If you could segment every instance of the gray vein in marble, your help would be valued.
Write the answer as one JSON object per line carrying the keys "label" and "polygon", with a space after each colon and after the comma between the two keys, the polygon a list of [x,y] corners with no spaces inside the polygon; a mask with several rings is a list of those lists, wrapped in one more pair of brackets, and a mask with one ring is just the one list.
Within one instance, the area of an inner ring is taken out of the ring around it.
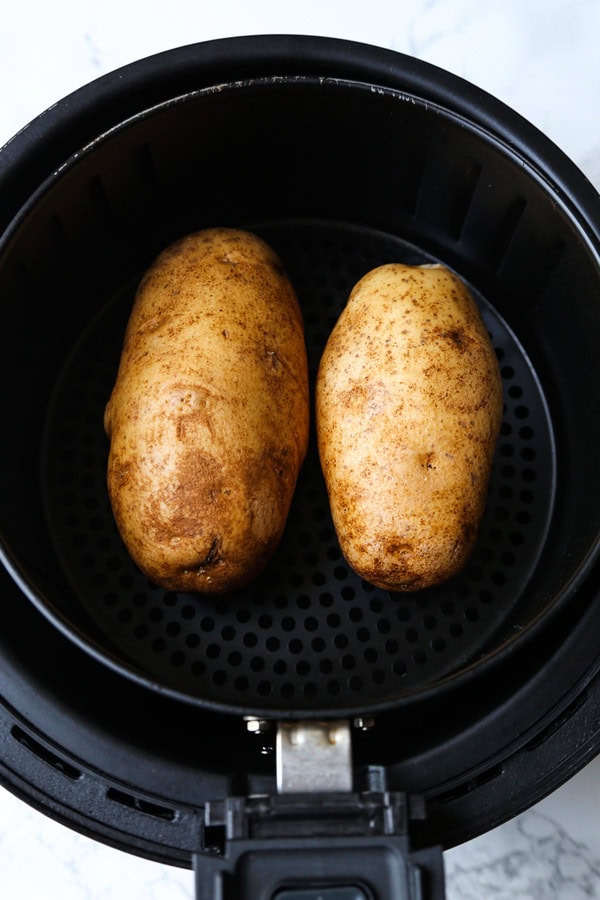
{"label": "gray vein in marble", "polygon": [[104,69],[102,57],[102,54],[93,37],[90,33],[85,33],[84,39],[90,63],[91,63],[92,67],[102,72]]}
{"label": "gray vein in marble", "polygon": [[463,854],[460,847],[446,853],[447,900],[548,900],[583,900],[600,897],[600,861],[586,843],[575,841],[554,819],[531,810],[502,827],[501,833],[497,832],[495,841],[486,835],[466,847]]}

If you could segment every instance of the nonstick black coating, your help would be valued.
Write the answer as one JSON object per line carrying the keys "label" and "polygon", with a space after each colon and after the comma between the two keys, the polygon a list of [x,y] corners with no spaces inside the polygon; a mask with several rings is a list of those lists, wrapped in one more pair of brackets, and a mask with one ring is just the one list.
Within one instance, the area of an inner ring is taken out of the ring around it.
{"label": "nonstick black coating", "polygon": [[[313,435],[281,546],[263,575],[246,589],[226,597],[177,594],[155,587],[135,566],[119,538],[106,493],[107,440],[103,430],[103,410],[114,380],[133,289],[131,285],[108,304],[81,337],[65,364],[48,410],[42,457],[42,475],[50,534],[72,587],[111,652],[174,691],[231,705],[334,711],[360,705],[379,705],[430,684],[467,665],[506,635],[539,557],[552,513],[555,479],[553,437],[545,400],[528,358],[504,322],[481,297],[480,305],[500,362],[505,398],[505,410],[486,512],[475,551],[463,573],[442,586],[413,594],[391,594],[362,581],[343,560],[333,526]],[[369,269],[387,261],[430,262],[431,258],[389,235],[338,224],[285,222],[256,228],[278,250],[299,293],[303,310],[312,389],[323,347],[354,283]]]}
{"label": "nonstick black coating", "polygon": [[[7,443],[5,473],[28,472],[26,479],[5,479],[7,501],[2,529],[8,565],[31,600],[69,637],[103,663],[149,686],[192,702],[238,713],[341,714],[386,708],[490,662],[551,618],[586,576],[598,552],[600,477],[594,455],[600,375],[595,364],[600,331],[595,250],[564,192],[553,191],[532,160],[467,115],[405,92],[334,78],[268,77],[205,87],[137,112],[75,153],[37,188],[4,235],[0,291],[9,300],[2,364],[14,389],[7,398],[6,419],[16,423],[22,443]],[[391,259],[441,261],[454,269],[476,293],[501,363],[506,409],[480,541],[466,571],[439,589],[410,596],[392,596],[362,583],[343,562],[333,531],[314,444],[300,477],[288,528],[272,565],[249,590],[226,598],[178,596],[148,585],[124,552],[112,522],[104,480],[107,446],[102,430],[102,412],[114,379],[123,332],[136,284],[155,253],[186,231],[217,224],[255,228],[278,250],[299,293],[306,324],[313,379],[320,352],[354,282],[372,266]]]}

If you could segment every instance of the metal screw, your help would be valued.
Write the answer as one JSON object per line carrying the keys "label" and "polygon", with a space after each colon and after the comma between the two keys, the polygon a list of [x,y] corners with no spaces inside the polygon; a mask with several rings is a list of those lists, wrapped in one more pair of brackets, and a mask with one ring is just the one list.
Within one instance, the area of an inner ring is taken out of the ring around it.
{"label": "metal screw", "polygon": [[254,734],[261,735],[269,731],[271,727],[271,723],[267,720],[249,717],[245,720],[247,731]]}
{"label": "metal screw", "polygon": [[356,729],[363,731],[367,731],[373,728],[375,724],[375,719],[371,717],[359,717],[354,719],[353,724]]}

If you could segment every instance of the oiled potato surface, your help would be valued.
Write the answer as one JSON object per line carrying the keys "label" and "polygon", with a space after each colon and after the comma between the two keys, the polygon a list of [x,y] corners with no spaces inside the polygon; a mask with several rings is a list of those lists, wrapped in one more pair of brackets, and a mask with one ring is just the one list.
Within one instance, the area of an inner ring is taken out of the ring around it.
{"label": "oiled potato surface", "polygon": [[444,267],[389,264],[371,271],[356,285],[330,336],[320,364],[316,390],[317,433],[319,452],[337,535],[346,560],[365,580],[388,590],[413,591],[442,582],[463,568],[473,547],[485,505],[490,473],[503,410],[501,380],[496,356],[476,304],[463,282]]}
{"label": "oiled potato surface", "polygon": [[107,481],[113,512],[124,543],[138,566],[156,583],[170,590],[220,592],[236,589],[257,576],[269,560],[282,535],[299,471],[307,449],[309,421],[308,377],[302,318],[296,296],[275,252],[257,236],[237,229],[215,228],[184,237],[162,253],[142,278],[128,324],[117,379],[105,412],[105,428],[110,440]]}

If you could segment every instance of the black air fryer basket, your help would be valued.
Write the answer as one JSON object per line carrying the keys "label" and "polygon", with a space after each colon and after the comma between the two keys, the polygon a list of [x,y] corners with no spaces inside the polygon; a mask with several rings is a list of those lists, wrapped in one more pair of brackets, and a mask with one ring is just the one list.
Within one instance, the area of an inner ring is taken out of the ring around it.
{"label": "black air fryer basket", "polygon": [[[196,869],[198,897],[309,900],[318,896],[343,900],[442,896],[441,850],[485,831],[532,805],[588,762],[600,749],[599,649],[600,409],[600,198],[579,171],[539,132],[490,96],[438,69],[393,52],[340,41],[287,36],[239,38],[181,48],[130,65],[83,88],[38,118],[0,152],[0,282],[3,401],[0,644],[0,777],[8,788],[71,827],[130,852]],[[501,364],[505,409],[484,520],[474,554],[463,572],[443,586],[417,594],[391,594],[366,584],[345,564],[334,534],[313,437],[282,544],[264,574],[246,590],[220,598],[169,593],[148,582],[129,558],[114,527],[105,485],[107,446],[102,421],[136,284],[156,253],[186,232],[214,225],[240,226],[264,236],[280,254],[301,299],[313,382],[321,351],[355,281],[384,261],[443,262],[472,286]]]}

